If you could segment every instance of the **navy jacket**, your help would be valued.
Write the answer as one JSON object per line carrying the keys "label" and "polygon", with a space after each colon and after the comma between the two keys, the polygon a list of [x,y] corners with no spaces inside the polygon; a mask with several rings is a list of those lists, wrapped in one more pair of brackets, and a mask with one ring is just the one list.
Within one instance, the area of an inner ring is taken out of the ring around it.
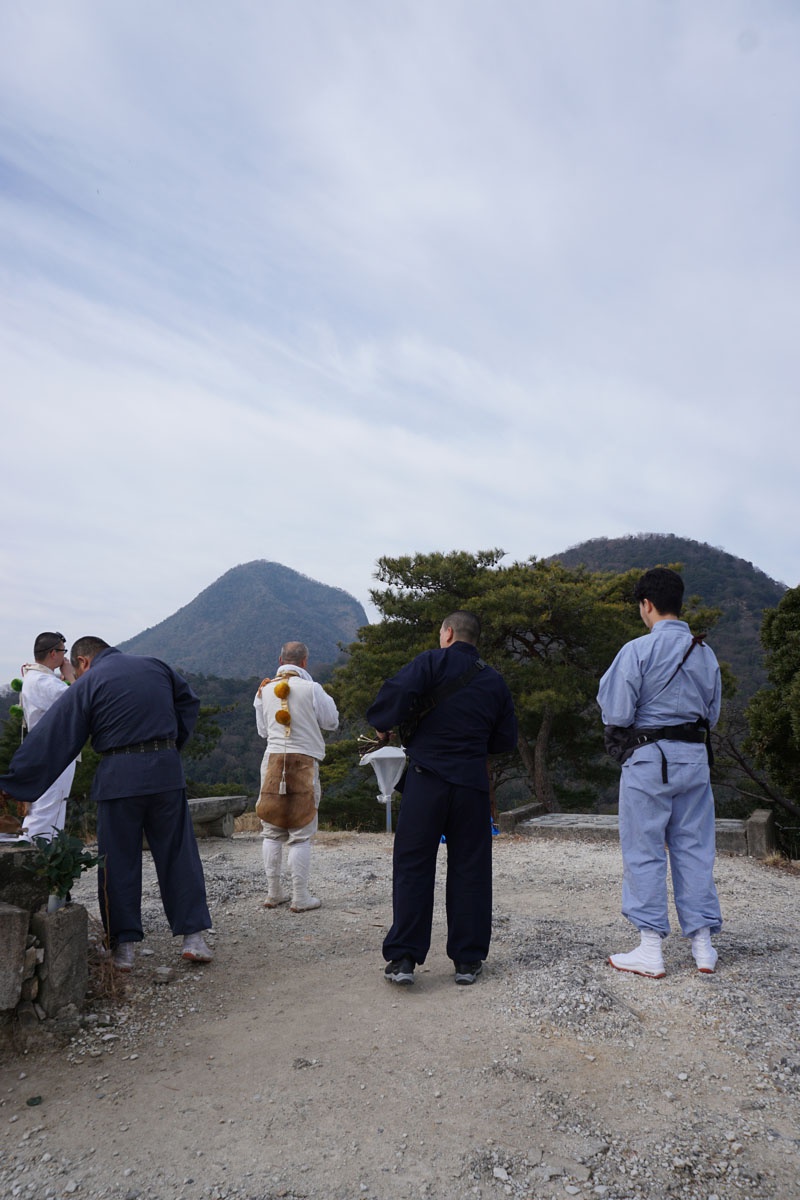
{"label": "navy jacket", "polygon": [[[517,722],[509,689],[497,671],[487,666],[472,677],[468,683],[446,697],[421,720],[406,749],[411,762],[427,769],[448,782],[488,792],[487,755],[514,750],[517,742]],[[381,733],[393,729],[408,717],[415,700],[428,694],[441,684],[457,679],[479,655],[474,645],[459,641],[446,648],[423,652],[384,683],[366,715],[369,722]]]}
{"label": "navy jacket", "polygon": [[112,647],[97,654],[90,667],[40,719],[13,757],[7,775],[0,777],[0,787],[20,801],[35,801],[77,755],[89,737],[96,752],[157,739],[174,739],[178,749],[119,755],[100,759],[93,782],[92,797],[99,801],[121,797],[146,795],[185,787],[185,780],[178,750],[191,735],[201,703],[185,680],[166,664],[155,658],[124,654]]}

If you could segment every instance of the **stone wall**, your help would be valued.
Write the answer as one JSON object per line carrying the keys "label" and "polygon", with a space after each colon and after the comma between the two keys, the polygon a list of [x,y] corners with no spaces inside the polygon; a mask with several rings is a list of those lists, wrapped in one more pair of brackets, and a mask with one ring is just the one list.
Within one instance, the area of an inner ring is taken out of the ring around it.
{"label": "stone wall", "polygon": [[43,1019],[59,1016],[65,1009],[82,1009],[88,985],[88,913],[82,905],[67,905],[51,913],[47,912],[47,885],[23,868],[27,858],[34,851],[23,845],[0,846],[0,1026],[10,1027],[15,1019],[21,1027],[33,1026]]}

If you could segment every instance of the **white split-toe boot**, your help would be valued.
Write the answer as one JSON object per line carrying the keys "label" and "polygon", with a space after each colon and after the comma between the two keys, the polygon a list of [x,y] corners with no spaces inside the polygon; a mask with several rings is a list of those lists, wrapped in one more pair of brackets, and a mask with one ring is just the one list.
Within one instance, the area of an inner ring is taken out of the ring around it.
{"label": "white split-toe boot", "polygon": [[300,913],[316,909],[321,906],[321,901],[316,897],[310,894],[308,887],[308,881],[310,869],[311,845],[309,841],[303,841],[290,843],[288,851],[288,863],[292,878],[292,895],[290,911],[294,913]]}
{"label": "white split-toe boot", "polygon": [[664,978],[665,972],[660,935],[654,930],[642,929],[640,945],[630,952],[611,955],[608,960],[609,964],[618,970],[653,978]]}
{"label": "white split-toe boot", "polygon": [[262,843],[262,855],[267,879],[268,891],[267,898],[264,903],[264,907],[269,909],[276,908],[289,902],[290,897],[283,889],[281,877],[281,872],[283,845],[282,841],[271,838],[263,838]]}
{"label": "white split-toe boot", "polygon": [[705,927],[696,931],[691,938],[691,949],[698,971],[702,973],[714,973],[718,958],[718,954],[711,942],[710,927]]}

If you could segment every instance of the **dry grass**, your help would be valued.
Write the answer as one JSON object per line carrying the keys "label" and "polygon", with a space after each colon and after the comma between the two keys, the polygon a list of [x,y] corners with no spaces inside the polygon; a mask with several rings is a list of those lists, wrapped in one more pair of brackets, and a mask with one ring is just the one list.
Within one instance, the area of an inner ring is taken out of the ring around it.
{"label": "dry grass", "polygon": [[253,810],[243,814],[235,819],[234,826],[235,833],[252,832],[261,832],[261,822]]}
{"label": "dry grass", "polygon": [[761,860],[765,866],[773,869],[777,869],[793,875],[800,875],[800,862],[794,861],[777,851],[776,851]]}
{"label": "dry grass", "polygon": [[123,1003],[126,997],[127,975],[113,967],[107,937],[100,921],[90,915],[88,936],[89,944],[89,981],[87,997],[95,1006],[104,1004],[117,1006]]}
{"label": "dry grass", "polygon": [[315,836],[315,844],[325,847],[336,847],[349,844],[358,838],[358,833],[353,831],[332,831],[320,830]]}

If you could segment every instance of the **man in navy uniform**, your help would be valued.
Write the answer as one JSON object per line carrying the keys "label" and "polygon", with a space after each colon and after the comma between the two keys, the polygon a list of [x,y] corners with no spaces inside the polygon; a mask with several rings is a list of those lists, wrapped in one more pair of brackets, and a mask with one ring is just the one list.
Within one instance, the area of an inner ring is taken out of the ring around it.
{"label": "man in navy uniform", "polygon": [[204,878],[185,793],[185,780],[179,752],[194,727],[200,703],[185,680],[166,664],[155,658],[124,654],[97,637],[83,637],[73,644],[70,657],[77,680],[38,722],[13,757],[7,775],[0,777],[0,788],[19,801],[35,800],[76,756],[90,735],[94,749],[101,757],[93,780],[92,796],[97,802],[98,853],[106,860],[98,872],[99,908],[111,943],[114,965],[127,972],[133,967],[135,942],[142,940],[141,903],[143,833],[153,855],[165,912],[174,935],[183,935],[183,958],[193,962],[209,962],[213,957],[201,933],[212,926],[206,900]]}
{"label": "man in navy uniform", "polygon": [[626,643],[600,681],[598,697],[604,724],[630,735],[630,746],[624,751],[619,794],[619,826],[623,865],[623,914],[640,931],[640,945],[628,952],[610,955],[609,962],[615,969],[660,979],[665,973],[661,942],[669,933],[666,874],[668,851],[675,905],[683,935],[691,939],[692,954],[699,972],[713,974],[718,957],[710,937],[721,929],[721,911],[713,876],[715,853],[715,811],[710,779],[708,737],[720,714],[721,686],[719,665],[713,651],[679,619],[685,586],[679,574],[662,566],[642,574],[633,591],[648,634]]}
{"label": "man in navy uniform", "polygon": [[393,924],[383,943],[386,979],[397,984],[413,984],[415,966],[424,962],[430,947],[437,851],[443,834],[447,843],[447,953],[455,965],[455,983],[472,984],[481,972],[491,939],[492,863],[488,755],[514,750],[517,740],[517,724],[510,691],[500,675],[480,659],[476,648],[481,624],[475,613],[458,611],[445,618],[440,630],[439,649],[423,652],[383,685],[366,715],[383,742],[422,703],[434,701],[406,743],[409,762],[395,838],[393,860]]}

